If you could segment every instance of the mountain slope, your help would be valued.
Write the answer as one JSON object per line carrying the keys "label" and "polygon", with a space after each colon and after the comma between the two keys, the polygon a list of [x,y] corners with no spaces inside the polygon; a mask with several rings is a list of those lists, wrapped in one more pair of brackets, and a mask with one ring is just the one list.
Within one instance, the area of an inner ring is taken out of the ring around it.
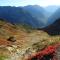
{"label": "mountain slope", "polygon": [[[37,5],[27,5],[29,6],[25,6],[24,9],[25,10],[29,12],[35,19],[38,19],[36,20],[40,22],[41,25],[41,21],[45,26],[46,22],[46,18],[44,13],[46,12],[45,9]],[[44,20],[45,20],[45,21],[44,22]]]}
{"label": "mountain slope", "polygon": [[[8,56],[7,60],[26,60],[26,58],[27,58],[31,55],[39,52],[43,50],[50,45],[54,45],[58,43],[59,41],[60,43],[60,36],[57,36],[53,37],[55,36],[52,37],[50,36],[45,32],[41,30],[35,30],[37,29],[31,30],[32,31],[28,33],[27,31],[26,33],[25,27],[26,29],[27,25],[24,27],[20,25],[15,25],[8,22],[4,20],[5,21],[0,20],[0,58],[2,58],[1,56],[2,54],[3,58],[5,57],[3,56]],[[15,41],[16,42],[11,41],[14,39],[10,40],[8,40],[12,37],[14,37]],[[7,50],[7,54],[6,52]],[[6,59],[2,59],[4,60]],[[30,30],[30,27],[29,28]],[[28,31],[28,28],[27,29]]]}
{"label": "mountain slope", "polygon": [[49,7],[45,7],[46,12],[47,10],[47,15],[48,17],[55,13],[58,8],[59,10],[59,6],[47,6]]}
{"label": "mountain slope", "polygon": [[[2,18],[8,21],[9,22],[14,23],[12,24],[16,23],[20,23],[18,24],[23,23],[24,23],[32,26],[36,28],[37,27],[43,27],[44,25],[44,24],[41,19],[40,17],[39,20],[32,16],[32,14],[31,14],[22,8],[25,8],[23,7],[12,7],[8,6],[4,7],[5,6],[1,7],[0,5],[0,18]],[[43,14],[38,14],[41,16]],[[40,11],[40,13],[41,13],[41,12]]]}
{"label": "mountain slope", "polygon": [[59,19],[60,17],[60,8],[59,8],[55,11],[56,12],[52,14],[48,19],[48,25],[53,23],[55,21]]}
{"label": "mountain slope", "polygon": [[60,35],[60,18],[55,21],[55,22],[48,26],[42,29],[45,31],[49,34],[52,35]]}

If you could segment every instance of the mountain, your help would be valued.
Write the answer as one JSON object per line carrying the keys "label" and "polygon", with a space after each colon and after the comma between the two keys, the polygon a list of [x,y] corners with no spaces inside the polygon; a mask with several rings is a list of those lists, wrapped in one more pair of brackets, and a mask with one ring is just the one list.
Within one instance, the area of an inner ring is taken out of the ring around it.
{"label": "mountain", "polygon": [[48,24],[46,25],[52,24],[52,23],[60,18],[60,8],[58,8],[48,19]]}
{"label": "mountain", "polygon": [[45,6],[46,13],[48,14],[46,14],[48,17],[55,13],[58,8],[59,10],[59,6],[47,6],[46,8]]}
{"label": "mountain", "polygon": [[[56,45],[59,41],[60,43],[60,36],[54,36],[56,37],[52,36],[53,37],[50,36],[45,32],[41,30],[33,30],[32,32],[28,33],[25,31],[25,27],[21,27],[20,25],[15,25],[8,22],[6,22],[6,21],[1,19],[0,22],[0,60],[14,60],[12,59],[16,60],[14,59],[21,60],[26,60],[27,57],[29,60],[42,59],[40,60],[45,59],[47,60],[47,56],[49,60],[50,59],[53,59],[50,57],[53,57],[53,55],[51,55],[53,51],[54,54],[55,48],[53,48],[57,46]],[[36,58],[36,56],[39,56],[39,58]],[[42,56],[41,55],[44,57],[40,58]],[[47,55],[46,53],[47,51]],[[40,54],[41,52],[42,54]],[[14,40],[16,41],[13,41]],[[55,58],[55,55],[54,56]]]}
{"label": "mountain", "polygon": [[44,28],[42,29],[50,35],[60,35],[60,18],[55,21],[50,25]]}
{"label": "mountain", "polygon": [[47,22],[46,26],[47,26],[52,23],[53,23],[53,20],[52,21],[51,16],[53,18],[53,15],[55,15],[55,11],[56,13],[59,8],[59,6],[51,5],[53,6],[48,6],[44,8],[46,12],[44,12],[44,13],[46,17]]}
{"label": "mountain", "polygon": [[32,16],[37,18],[38,17],[42,17],[40,18],[44,17],[44,14],[45,10],[41,7],[37,5],[27,5],[29,6],[25,6],[24,9],[27,10],[31,15],[32,13]]}
{"label": "mountain", "polygon": [[[59,15],[60,11],[59,13],[60,10],[59,7],[51,6],[46,7],[45,9],[37,5],[29,5],[27,6],[22,7],[18,7],[4,6],[0,6],[0,19],[4,19],[4,20],[12,23],[13,24],[26,24],[30,25],[35,28],[43,28],[51,24],[55,21],[57,17],[60,17]],[[50,12],[50,10],[51,10],[51,11]]]}
{"label": "mountain", "polygon": [[[7,21],[12,23],[15,24],[15,23],[18,23],[18,24],[23,23],[23,24],[28,24],[28,25],[31,25],[33,27],[36,28],[36,27],[42,27],[46,25],[43,23],[42,18],[43,18],[42,12],[40,12],[40,13],[39,12],[38,13],[36,12],[36,14],[35,14],[36,16],[38,15],[36,15],[37,14],[39,13],[40,16],[41,16],[40,18],[37,19],[36,17],[33,17],[34,15],[30,14],[27,10],[24,10],[24,7],[10,7],[10,6],[0,6],[0,18],[2,18],[5,19],[5,21]],[[37,11],[34,8],[36,7],[33,7],[31,9],[33,8],[34,9],[33,11]],[[37,9],[37,7],[36,8]],[[35,13],[35,12],[34,13]],[[42,18],[41,17],[42,17]],[[39,20],[38,20],[39,19]]]}
{"label": "mountain", "polygon": [[[29,6],[25,6],[24,9],[25,10],[29,12],[36,20],[37,18],[37,21],[41,22],[42,21],[45,25],[47,21],[44,13],[46,12],[44,8],[43,8],[38,5],[27,5]],[[41,24],[41,23],[40,22],[40,24]]]}

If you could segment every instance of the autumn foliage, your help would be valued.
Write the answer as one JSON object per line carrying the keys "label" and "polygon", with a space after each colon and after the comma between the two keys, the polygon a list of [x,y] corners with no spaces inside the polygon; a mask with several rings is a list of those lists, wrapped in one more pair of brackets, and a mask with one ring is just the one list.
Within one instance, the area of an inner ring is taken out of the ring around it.
{"label": "autumn foliage", "polygon": [[42,51],[39,52],[35,54],[31,54],[33,55],[27,59],[30,60],[57,60],[55,54],[56,56],[55,52],[58,45],[54,45],[56,46],[49,46]]}

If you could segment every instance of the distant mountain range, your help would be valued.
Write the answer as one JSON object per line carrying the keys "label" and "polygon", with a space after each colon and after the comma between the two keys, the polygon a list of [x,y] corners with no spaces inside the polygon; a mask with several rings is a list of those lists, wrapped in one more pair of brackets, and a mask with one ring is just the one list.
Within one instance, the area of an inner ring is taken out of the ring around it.
{"label": "distant mountain range", "polygon": [[6,19],[4,20],[12,23],[15,24],[19,23],[17,24],[22,24],[20,23],[25,24],[26,24],[30,25],[35,28],[42,28],[47,26],[48,25],[52,24],[56,19],[57,18],[59,18],[60,16],[59,12],[60,13],[59,7],[51,6],[44,8],[41,7],[37,5],[30,5],[22,7],[18,7],[4,6],[0,6],[0,18],[2,19]]}
{"label": "distant mountain range", "polygon": [[[20,23],[18,24],[22,23],[31,25],[36,28],[37,27],[42,27],[46,25],[42,22],[43,17],[44,19],[42,12],[39,13],[41,18],[41,20],[39,17],[39,21],[36,17],[33,17],[31,13],[30,13],[26,10],[24,9],[26,8],[27,10],[28,7],[16,7],[4,6],[6,7],[2,6],[4,7],[0,7],[0,18],[2,18],[8,21],[8,22],[15,23]],[[35,15],[37,15],[37,11],[34,12],[36,12]],[[34,7],[34,6],[33,5],[33,7]],[[31,9],[32,9],[32,8],[31,7]],[[33,12],[33,14],[34,14],[34,13]],[[41,14],[40,15],[40,13],[41,13]],[[41,17],[41,15],[42,15],[42,16]]]}
{"label": "distant mountain range", "polygon": [[60,18],[60,9],[59,7],[56,11],[56,12],[53,13],[48,19],[48,24],[52,24],[52,23]]}
{"label": "distant mountain range", "polygon": [[56,11],[59,7],[60,6],[48,6],[44,9],[48,12],[45,12],[48,14],[46,14],[48,17],[55,13]]}

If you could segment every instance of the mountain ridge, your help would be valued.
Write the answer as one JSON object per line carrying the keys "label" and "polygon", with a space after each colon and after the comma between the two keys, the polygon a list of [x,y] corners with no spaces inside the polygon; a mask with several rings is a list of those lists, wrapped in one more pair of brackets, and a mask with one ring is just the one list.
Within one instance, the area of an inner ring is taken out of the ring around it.
{"label": "mountain ridge", "polygon": [[41,30],[43,30],[49,34],[50,35],[54,35],[52,36],[56,35],[60,35],[60,18],[55,21],[50,25],[49,25],[46,27]]}
{"label": "mountain ridge", "polygon": [[21,7],[13,7],[7,6],[9,7],[6,6],[4,7],[0,7],[0,18],[2,18],[12,23],[25,23],[33,26],[34,27],[40,27],[45,25],[43,23],[40,19],[40,22],[28,12],[26,11]]}

